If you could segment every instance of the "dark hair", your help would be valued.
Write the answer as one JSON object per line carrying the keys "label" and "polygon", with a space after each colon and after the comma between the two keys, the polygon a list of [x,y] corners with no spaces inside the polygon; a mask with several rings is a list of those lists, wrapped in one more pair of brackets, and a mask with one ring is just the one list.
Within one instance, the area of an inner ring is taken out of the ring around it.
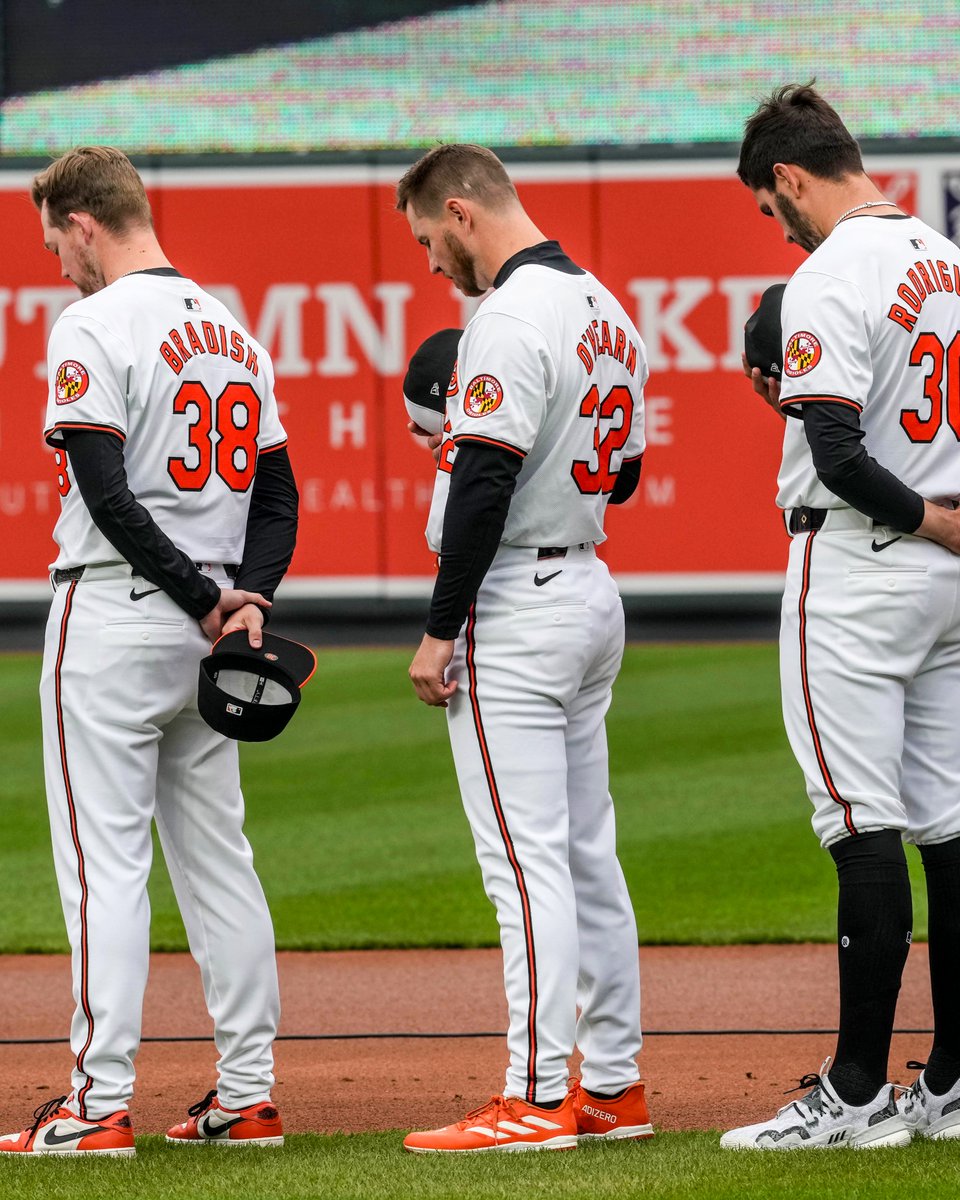
{"label": "dark hair", "polygon": [[446,199],[453,197],[475,200],[489,208],[499,208],[518,199],[516,190],[503,165],[494,153],[485,147],[469,144],[448,144],[435,147],[411,166],[396,185],[396,209],[402,212],[411,203],[420,216],[437,217]]}
{"label": "dark hair", "polygon": [[46,200],[48,217],[53,227],[65,229],[71,212],[88,212],[106,229],[115,234],[122,233],[132,225],[152,226],[151,210],[142,180],[130,161],[120,150],[104,146],[83,146],[62,155],[34,178],[31,192],[33,201],[39,210]]}
{"label": "dark hair", "polygon": [[788,163],[801,167],[816,177],[837,181],[849,175],[862,173],[863,167],[859,146],[831,105],[822,98],[811,84],[789,84],[779,89],[762,102],[746,123],[737,171],[741,181],[754,190],[762,188],[772,191],[776,188],[773,168],[776,163]]}

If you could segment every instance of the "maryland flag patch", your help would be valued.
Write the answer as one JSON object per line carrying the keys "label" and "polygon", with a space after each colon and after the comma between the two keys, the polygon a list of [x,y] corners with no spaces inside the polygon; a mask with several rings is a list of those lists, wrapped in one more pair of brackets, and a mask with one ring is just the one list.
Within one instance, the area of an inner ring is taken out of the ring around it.
{"label": "maryland flag patch", "polygon": [[55,380],[55,400],[57,405],[64,405],[72,402],[83,396],[89,385],[89,376],[85,367],[80,363],[74,360],[65,360],[57,369]]}
{"label": "maryland flag patch", "polygon": [[818,338],[808,331],[799,331],[791,336],[788,340],[784,357],[784,375],[795,378],[803,376],[815,367],[821,359],[822,348]]}
{"label": "maryland flag patch", "polygon": [[478,418],[488,415],[496,410],[503,401],[503,390],[501,385],[495,377],[487,374],[482,374],[475,377],[467,386],[464,399],[464,410],[467,416]]}

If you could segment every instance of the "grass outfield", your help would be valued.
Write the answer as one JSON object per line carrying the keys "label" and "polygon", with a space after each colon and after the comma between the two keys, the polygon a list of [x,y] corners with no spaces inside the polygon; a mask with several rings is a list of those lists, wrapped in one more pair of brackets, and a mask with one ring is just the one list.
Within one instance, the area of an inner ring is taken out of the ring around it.
{"label": "grass outfield", "polygon": [[[492,908],[485,899],[458,793],[442,713],[416,702],[405,672],[411,653],[403,649],[320,650],[318,671],[291,726],[274,742],[242,747],[249,836],[275,920],[281,949],[497,945],[497,928]],[[835,939],[835,873],[829,856],[819,850],[809,826],[808,803],[781,726],[775,646],[629,646],[608,722],[621,858],[631,888],[642,943],[725,943]],[[0,760],[3,764],[3,835],[0,839],[0,952],[66,951],[45,813],[36,690],[40,662],[35,654],[0,657]],[[186,949],[182,926],[159,856],[151,883],[155,949]],[[916,935],[926,936],[922,886],[915,885]],[[911,869],[920,885],[919,858],[910,849]]]}
{"label": "grass outfield", "polygon": [[172,1149],[156,1136],[139,1139],[136,1160],[0,1162],[0,1192],[6,1200],[75,1200],[76,1196],[112,1200],[138,1195],[153,1200],[260,1200],[387,1200],[437,1200],[449,1198],[512,1200],[527,1197],[628,1200],[676,1200],[693,1197],[703,1200],[857,1200],[909,1194],[929,1200],[954,1200],[957,1194],[957,1145],[950,1143],[916,1143],[899,1150],[756,1153],[720,1151],[714,1133],[659,1134],[650,1143],[588,1146],[569,1153],[491,1154],[437,1158],[404,1154],[394,1134],[335,1136],[300,1135],[289,1138],[283,1151]]}

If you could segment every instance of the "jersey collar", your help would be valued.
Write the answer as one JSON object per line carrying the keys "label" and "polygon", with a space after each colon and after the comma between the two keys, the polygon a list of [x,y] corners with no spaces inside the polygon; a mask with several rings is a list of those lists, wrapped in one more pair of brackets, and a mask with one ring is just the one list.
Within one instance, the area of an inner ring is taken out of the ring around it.
{"label": "jersey collar", "polygon": [[168,277],[176,277],[183,278],[182,273],[172,267],[159,267],[155,268],[149,268],[132,271],[127,273],[124,277],[135,274],[141,274]]}
{"label": "jersey collar", "polygon": [[521,266],[531,263],[545,266],[563,273],[577,275],[587,273],[578,266],[565,254],[557,241],[548,240],[523,249],[506,260],[498,272],[493,283],[494,289],[502,286],[514,271]]}

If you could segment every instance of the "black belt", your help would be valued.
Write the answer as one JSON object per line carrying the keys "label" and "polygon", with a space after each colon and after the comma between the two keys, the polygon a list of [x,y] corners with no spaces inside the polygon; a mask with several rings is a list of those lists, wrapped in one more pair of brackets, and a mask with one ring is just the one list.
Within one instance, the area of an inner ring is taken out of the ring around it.
{"label": "black belt", "polygon": [[55,569],[52,573],[53,582],[58,585],[67,582],[80,579],[86,567],[82,566],[65,569]]}
{"label": "black belt", "polygon": [[809,507],[801,507],[791,510],[789,518],[789,533],[794,534],[819,530],[823,525],[829,510]]}
{"label": "black belt", "polygon": [[[564,546],[562,547],[543,547],[538,549],[537,554],[537,559],[560,558],[565,557],[568,551],[569,547]],[[578,543],[576,548],[580,550],[585,550],[593,546],[593,542]]]}
{"label": "black belt", "polygon": [[[67,568],[56,568],[52,573],[53,583],[57,585],[81,579],[86,569],[86,565]],[[223,564],[224,573],[233,580],[238,572],[238,564]],[[201,562],[195,562],[194,566],[201,571],[206,564]]]}

